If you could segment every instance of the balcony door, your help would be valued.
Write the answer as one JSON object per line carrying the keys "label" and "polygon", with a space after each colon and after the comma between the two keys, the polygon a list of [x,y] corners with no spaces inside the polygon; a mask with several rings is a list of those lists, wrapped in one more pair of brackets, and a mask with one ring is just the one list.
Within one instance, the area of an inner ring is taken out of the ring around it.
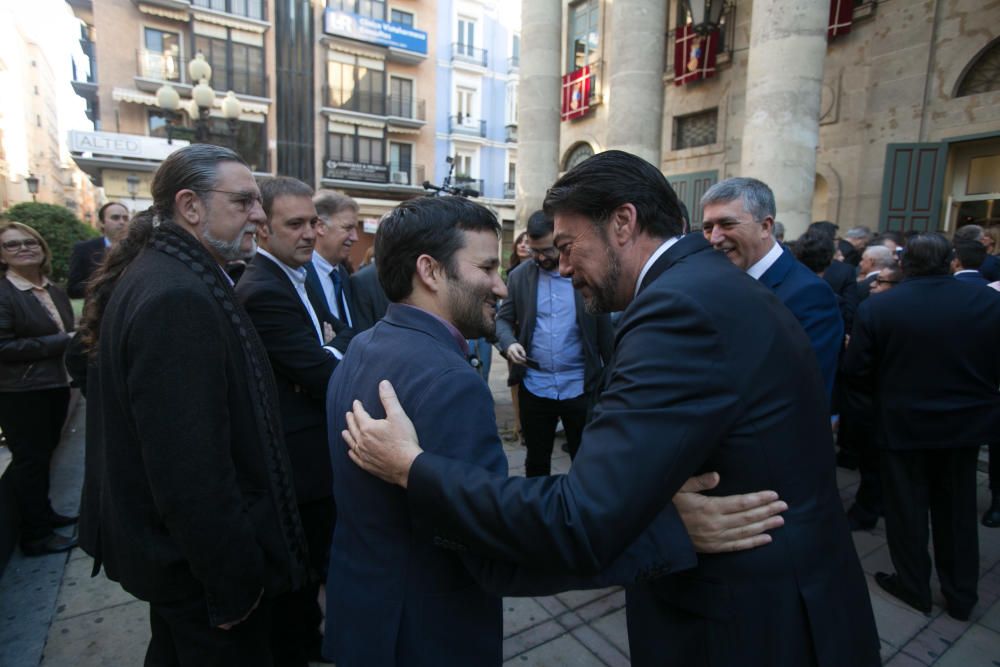
{"label": "balcony door", "polygon": [[389,115],[404,118],[414,118],[414,99],[413,94],[414,84],[413,80],[397,77],[390,77],[390,106]]}
{"label": "balcony door", "polygon": [[468,56],[474,56],[475,45],[476,23],[474,20],[460,17],[458,20],[457,49],[457,54]]}
{"label": "balcony door", "polygon": [[165,81],[181,81],[183,69],[180,57],[180,38],[178,33],[170,32],[152,28],[144,28],[144,48],[141,53],[140,64],[142,70],[141,75],[147,78]]}

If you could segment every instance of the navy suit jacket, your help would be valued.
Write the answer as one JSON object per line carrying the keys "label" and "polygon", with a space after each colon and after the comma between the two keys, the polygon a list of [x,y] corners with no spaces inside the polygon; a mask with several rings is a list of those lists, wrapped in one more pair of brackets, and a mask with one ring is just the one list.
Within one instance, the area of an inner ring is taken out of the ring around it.
{"label": "navy suit jacket", "polygon": [[963,273],[958,273],[952,275],[958,281],[972,285],[987,286],[989,282],[980,272],[976,271],[977,272]]}
{"label": "navy suit jacket", "polygon": [[997,255],[987,254],[987,255],[979,269],[980,272],[985,279],[989,282],[1000,280],[1000,259]]}
{"label": "navy suit jacket", "polygon": [[[410,470],[407,493],[414,522],[423,531],[486,556],[583,572],[598,571],[614,559],[665,508],[672,508],[672,497],[691,474],[719,471],[719,496],[772,488],[789,504],[784,527],[774,532],[772,544],[749,551],[699,557],[697,568],[628,589],[628,618],[632,665],[643,666],[761,665],[879,666],[879,643],[864,578],[848,530],[837,487],[826,399],[816,358],[801,327],[771,291],[741,271],[696,233],[682,238],[655,262],[618,326],[607,386],[582,437],[580,450],[568,475],[500,480],[471,465],[427,451],[418,456]],[[683,524],[677,517],[672,552],[681,556],[691,549]],[[426,449],[434,440],[420,439]]]}
{"label": "navy suit jacket", "polygon": [[[237,296],[249,315],[266,348],[275,377],[285,438],[292,466],[297,499],[300,504],[332,496],[332,483],[326,440],[325,396],[328,381],[337,363],[336,357],[322,347],[314,325],[289,278],[279,266],[259,253],[250,262],[235,289]],[[315,303],[319,297],[313,293],[311,301]]]}
{"label": "navy suit jacket", "polygon": [[375,264],[373,263],[360,269],[350,276],[351,314],[354,319],[353,328],[359,332],[369,329],[385,314],[389,301],[379,280]]}
{"label": "navy suit jacket", "polygon": [[[509,296],[500,303],[496,319],[497,347],[504,355],[511,344],[519,342],[530,356],[537,315],[537,293],[539,269],[534,261],[523,262],[510,273],[507,284]],[[585,364],[584,375],[584,393],[589,395],[597,388],[602,372],[610,357],[613,339],[613,329],[608,314],[592,315],[586,312],[582,297],[574,291],[576,319],[580,332]],[[526,367],[519,364],[511,364],[510,380],[518,385],[525,377]]]}
{"label": "navy suit jacket", "polygon": [[844,372],[855,389],[874,396],[887,448],[897,450],[978,446],[995,440],[1000,428],[1000,351],[996,336],[1000,329],[1000,292],[971,285],[947,275],[908,278],[889,291],[871,296],[860,306],[845,357]]}
{"label": "navy suit jacket", "polygon": [[84,298],[87,284],[97,267],[103,259],[107,251],[104,236],[80,242],[74,244],[69,263],[67,282],[67,294],[72,298]]}
{"label": "navy suit jacket", "polygon": [[502,622],[501,595],[542,595],[570,589],[602,587],[656,577],[660,572],[694,565],[694,558],[664,560],[674,515],[666,511],[607,571],[596,577],[578,577],[540,560],[530,570],[473,556],[450,541],[414,532],[406,492],[361,470],[350,461],[341,434],[352,401],[359,398],[374,416],[384,417],[376,386],[381,379],[390,379],[405,410],[412,415],[418,437],[428,451],[471,465],[493,480],[507,478],[507,462],[497,432],[492,394],[459,346],[464,344],[436,317],[414,307],[391,303],[384,318],[356,338],[331,379],[328,398],[329,442],[339,516],[333,538],[327,586],[327,626],[324,653],[341,667],[381,667],[398,664],[440,667],[499,666],[502,660]]}
{"label": "navy suit jacket", "polygon": [[828,397],[831,396],[840,352],[844,338],[844,325],[837,298],[830,287],[796,259],[788,250],[784,249],[780,257],[760,278],[760,282],[770,288],[793,314],[808,337],[819,363]]}

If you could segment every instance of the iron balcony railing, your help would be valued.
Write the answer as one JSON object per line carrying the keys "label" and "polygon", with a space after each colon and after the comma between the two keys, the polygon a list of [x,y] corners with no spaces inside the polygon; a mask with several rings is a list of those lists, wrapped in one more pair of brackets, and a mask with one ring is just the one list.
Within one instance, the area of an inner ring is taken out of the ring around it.
{"label": "iron balcony railing", "polygon": [[507,72],[511,73],[519,69],[519,56],[513,56],[507,59]]}
{"label": "iron balcony railing", "polygon": [[465,176],[455,176],[453,179],[453,185],[457,187],[476,191],[479,195],[483,195],[484,183],[483,179],[477,179]]}
{"label": "iron balcony railing", "polygon": [[518,127],[516,123],[512,123],[505,126],[505,142],[515,143],[517,142],[518,132]]}
{"label": "iron balcony railing", "polygon": [[[169,53],[156,52],[140,48],[137,52],[137,69],[139,76],[151,80],[190,85],[194,85],[198,82],[191,81],[187,70],[188,60]],[[259,70],[232,67],[227,70],[214,69],[209,84],[219,95],[223,95],[230,89],[239,94],[261,97],[269,97],[268,76]]]}
{"label": "iron balcony railing", "polygon": [[512,182],[508,182],[504,184],[503,195],[504,199],[514,199],[516,196],[516,184]]}
{"label": "iron balcony railing", "polygon": [[486,67],[488,62],[488,54],[487,50],[478,48],[461,42],[452,43],[452,62],[458,61]]}
{"label": "iron balcony railing", "polygon": [[227,13],[251,19],[263,21],[267,21],[267,5],[265,0],[192,0],[191,4],[196,7],[204,8]]}
{"label": "iron balcony railing", "polygon": [[486,138],[486,120],[475,119],[463,114],[457,115],[449,116],[449,132],[453,134],[464,134]]}
{"label": "iron balcony railing", "polygon": [[422,121],[426,121],[426,107],[425,100],[413,98],[408,96],[391,96],[387,98],[388,116]]}
{"label": "iron balcony railing", "polygon": [[387,102],[387,96],[381,92],[362,91],[355,89],[324,87],[324,98],[328,107],[382,116],[386,116]]}

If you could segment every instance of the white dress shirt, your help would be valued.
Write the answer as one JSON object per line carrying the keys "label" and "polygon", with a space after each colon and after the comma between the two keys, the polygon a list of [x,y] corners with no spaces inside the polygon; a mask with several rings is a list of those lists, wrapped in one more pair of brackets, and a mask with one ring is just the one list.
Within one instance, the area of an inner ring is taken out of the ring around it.
{"label": "white dress shirt", "polygon": [[760,280],[761,276],[779,259],[783,252],[783,248],[780,243],[772,240],[773,245],[769,251],[759,260],[747,269],[746,273],[756,280]]}
{"label": "white dress shirt", "polygon": [[[341,305],[339,301],[336,297],[333,281],[330,274],[335,267],[318,253],[314,251],[312,260],[324,292],[329,307],[332,314],[349,326],[353,326],[352,318],[349,312],[341,313]],[[345,309],[347,309],[346,302],[345,297]]]}
{"label": "white dress shirt", "polygon": [[665,241],[660,245],[648,259],[644,265],[637,279],[634,296],[637,296],[641,285],[644,278],[654,263],[673,245],[680,239],[680,236],[676,236]]}

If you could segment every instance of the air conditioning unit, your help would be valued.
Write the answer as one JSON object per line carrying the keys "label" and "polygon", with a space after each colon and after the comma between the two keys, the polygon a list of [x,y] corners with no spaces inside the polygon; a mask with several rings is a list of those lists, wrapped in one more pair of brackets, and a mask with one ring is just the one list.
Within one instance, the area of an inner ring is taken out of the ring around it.
{"label": "air conditioning unit", "polygon": [[404,171],[391,171],[391,182],[394,184],[409,185],[410,180],[408,172]]}

